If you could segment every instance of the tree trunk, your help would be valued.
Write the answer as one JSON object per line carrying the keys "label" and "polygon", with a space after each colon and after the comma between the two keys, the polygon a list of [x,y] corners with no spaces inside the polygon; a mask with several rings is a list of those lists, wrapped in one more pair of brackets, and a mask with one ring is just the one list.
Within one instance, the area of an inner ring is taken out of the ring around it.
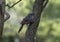
{"label": "tree trunk", "polygon": [[0,0],[0,42],[3,42],[1,40],[3,31],[4,21],[3,23],[4,18],[5,8],[5,0]]}
{"label": "tree trunk", "polygon": [[34,19],[34,23],[30,26],[28,28],[26,32],[25,38],[25,42],[35,42],[36,37],[35,39],[37,29],[39,24],[40,19],[42,11],[43,11],[43,8],[47,5],[43,6],[45,0],[35,0],[34,6],[33,7],[33,11],[31,11],[35,14]]}

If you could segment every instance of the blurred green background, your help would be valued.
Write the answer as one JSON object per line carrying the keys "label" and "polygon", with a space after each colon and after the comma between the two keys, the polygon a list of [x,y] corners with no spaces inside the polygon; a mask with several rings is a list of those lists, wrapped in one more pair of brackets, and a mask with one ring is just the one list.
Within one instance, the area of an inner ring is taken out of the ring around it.
{"label": "blurred green background", "polygon": [[[42,38],[42,39],[46,39],[45,42],[60,42],[60,0],[49,0],[49,2],[42,13],[42,15],[41,15],[41,20],[37,31],[36,38],[37,39],[36,42],[40,42],[40,38]],[[22,40],[24,38],[25,35],[24,34],[25,34],[25,31],[26,31],[27,27],[26,25],[23,27],[22,31],[19,34],[17,33],[21,25],[20,25],[20,23],[25,16],[32,11],[33,3],[34,3],[34,0],[23,0],[12,8],[10,9],[8,7],[6,7],[6,10],[10,14],[11,17],[10,17],[10,19],[5,22],[5,24],[4,24],[4,31],[3,31],[3,42],[11,42],[12,39],[12,42],[19,42],[19,39],[21,39]],[[14,4],[15,2],[17,2],[18,0],[6,0],[6,5],[8,3],[10,5]],[[11,39],[11,38],[13,38]],[[10,40],[10,41],[9,41]]]}

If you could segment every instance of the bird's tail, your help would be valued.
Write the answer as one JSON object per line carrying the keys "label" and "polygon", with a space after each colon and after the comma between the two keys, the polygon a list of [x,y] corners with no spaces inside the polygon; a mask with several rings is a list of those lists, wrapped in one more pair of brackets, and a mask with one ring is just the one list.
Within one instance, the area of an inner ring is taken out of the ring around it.
{"label": "bird's tail", "polygon": [[23,26],[22,24],[18,32],[18,33],[22,30]]}

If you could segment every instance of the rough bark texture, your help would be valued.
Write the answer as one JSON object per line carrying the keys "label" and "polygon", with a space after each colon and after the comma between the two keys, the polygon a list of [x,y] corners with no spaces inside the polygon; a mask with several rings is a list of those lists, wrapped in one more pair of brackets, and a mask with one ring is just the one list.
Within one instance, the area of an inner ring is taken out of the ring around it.
{"label": "rough bark texture", "polygon": [[4,17],[5,7],[4,3],[5,5],[5,0],[0,0],[0,42],[3,42],[1,41],[3,29],[4,24],[3,19],[4,21]]}
{"label": "rough bark texture", "polygon": [[42,11],[43,11],[43,9],[46,5],[43,6],[45,0],[35,0],[35,2],[33,6],[33,11],[31,11],[35,14],[34,19],[34,23],[30,26],[28,28],[26,32],[25,38],[25,42],[35,42],[35,37],[36,33],[39,23]]}

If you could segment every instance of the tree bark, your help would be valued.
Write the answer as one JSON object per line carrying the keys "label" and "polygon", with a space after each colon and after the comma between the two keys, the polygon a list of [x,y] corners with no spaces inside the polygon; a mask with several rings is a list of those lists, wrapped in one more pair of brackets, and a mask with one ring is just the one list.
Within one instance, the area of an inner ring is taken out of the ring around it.
{"label": "tree bark", "polygon": [[[35,0],[33,7],[32,13],[33,12],[35,14],[34,19],[34,23],[28,27],[27,31],[26,32],[25,38],[25,42],[35,42],[35,38],[37,29],[38,28],[41,15],[42,12],[44,7],[46,6],[44,3],[45,0]],[[44,5],[43,6],[43,4],[44,4]]]}
{"label": "tree bark", "polygon": [[1,40],[3,31],[4,23],[3,21],[4,19],[5,7],[5,0],[0,0],[0,42],[3,42]]}

